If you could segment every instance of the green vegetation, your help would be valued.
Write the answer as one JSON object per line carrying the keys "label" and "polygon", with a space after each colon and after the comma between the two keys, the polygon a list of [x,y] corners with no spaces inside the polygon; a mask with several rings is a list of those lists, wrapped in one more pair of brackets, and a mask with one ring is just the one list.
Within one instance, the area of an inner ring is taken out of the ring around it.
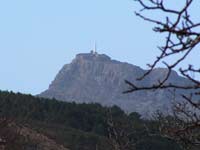
{"label": "green vegetation", "polygon": [[[108,121],[111,116],[114,123],[113,127],[117,132],[121,130],[125,131],[124,137],[120,138],[120,142],[127,138],[134,144],[135,144],[134,148],[141,150],[179,150],[178,145],[173,142],[158,135],[159,133],[157,130],[155,122],[151,121],[142,120],[139,114],[134,112],[128,115],[118,107],[114,106],[110,108],[102,106],[98,104],[79,104],[63,102],[52,99],[52,100],[34,97],[34,96],[17,93],[17,94],[10,92],[0,92],[0,113],[1,117],[11,118],[20,124],[25,125],[38,132],[44,135],[49,137],[54,140],[58,143],[67,147],[73,150],[113,150],[112,140],[109,139],[109,135],[112,134],[108,129],[110,128]],[[156,134],[156,136],[150,136],[146,129],[146,126],[152,132]]]}

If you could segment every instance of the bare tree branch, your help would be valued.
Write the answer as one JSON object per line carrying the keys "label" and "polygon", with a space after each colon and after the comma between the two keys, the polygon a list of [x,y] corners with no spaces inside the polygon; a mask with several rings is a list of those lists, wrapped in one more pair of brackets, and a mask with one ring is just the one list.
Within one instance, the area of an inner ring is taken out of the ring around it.
{"label": "bare tree branch", "polygon": [[[136,16],[137,16],[145,21],[155,24],[153,31],[162,34],[166,36],[164,40],[164,45],[158,47],[160,51],[159,55],[155,59],[152,64],[147,65],[149,69],[137,80],[144,80],[147,76],[151,74],[154,69],[161,63],[165,65],[167,69],[167,72],[164,77],[153,84],[148,86],[139,86],[135,83],[125,80],[125,82],[128,86],[130,88],[123,93],[129,93],[137,91],[147,90],[170,89],[176,89],[189,90],[191,95],[181,95],[184,101],[180,102],[176,102],[173,107],[173,115],[169,117],[158,113],[157,118],[160,123],[160,129],[164,136],[168,137],[177,141],[183,145],[185,149],[189,145],[196,146],[200,146],[200,97],[199,99],[200,91],[200,81],[197,79],[195,79],[195,75],[200,76],[200,66],[194,67],[194,64],[188,64],[187,68],[179,67],[180,64],[185,61],[188,57],[196,48],[200,42],[200,22],[195,22],[191,15],[190,9],[196,0],[184,0],[180,1],[176,0],[172,1],[160,0],[135,0],[142,7],[139,12],[135,12]],[[178,73],[187,79],[192,83],[189,85],[179,85],[172,83],[167,82],[173,70],[178,67]],[[159,12],[164,18],[159,18],[148,17],[143,14],[147,11],[155,13]],[[175,3],[181,3],[184,5],[176,9],[169,7],[177,4]],[[174,61],[169,60],[169,58],[175,57]],[[165,5],[168,3],[173,3],[173,5]]]}

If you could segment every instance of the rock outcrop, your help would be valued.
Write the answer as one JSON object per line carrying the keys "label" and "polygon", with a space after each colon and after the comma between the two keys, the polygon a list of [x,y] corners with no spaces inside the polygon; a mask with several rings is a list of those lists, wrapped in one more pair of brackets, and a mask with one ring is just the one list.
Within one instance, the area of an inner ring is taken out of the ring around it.
{"label": "rock outcrop", "polygon": [[[109,56],[102,54],[98,54],[89,53],[85,54],[78,54],[74,60],[69,64],[64,65],[64,66],[57,75],[54,81],[50,85],[48,89],[40,94],[39,97],[54,98],[61,100],[70,102],[73,101],[79,103],[99,103],[106,106],[115,105],[120,107],[127,112],[131,112],[135,111],[140,113],[144,115],[147,114],[152,113],[158,109],[167,111],[170,106],[173,95],[169,90],[144,91],[136,92],[128,94],[123,94],[123,91],[126,91],[128,87],[127,86],[124,81],[125,79],[133,82],[139,85],[144,86],[152,85],[154,83],[158,81],[158,79],[162,79],[167,72],[167,70],[163,68],[154,69],[150,75],[141,81],[135,80],[139,77],[143,75],[146,71],[139,67],[131,64],[126,63],[113,60]],[[182,85],[189,85],[190,83],[188,80],[180,76],[173,70],[167,82]],[[179,100],[182,98],[177,95],[176,99]],[[179,93],[184,91],[178,91]]]}

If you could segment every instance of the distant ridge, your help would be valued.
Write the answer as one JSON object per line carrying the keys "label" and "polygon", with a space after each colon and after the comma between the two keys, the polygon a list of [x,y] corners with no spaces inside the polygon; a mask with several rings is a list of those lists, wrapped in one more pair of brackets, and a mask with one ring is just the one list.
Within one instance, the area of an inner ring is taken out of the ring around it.
{"label": "distant ridge", "polygon": [[[108,56],[104,54],[99,54],[91,52],[92,53],[87,53],[77,54],[75,58],[70,64],[64,65],[46,91],[43,92],[38,96],[48,98],[55,98],[59,100],[71,102],[72,101],[79,103],[99,103],[105,106],[116,105],[120,107],[127,112],[138,112],[144,115],[151,114],[157,110],[168,111],[171,105],[171,101],[173,98],[172,94],[167,90],[147,91],[143,91],[127,94],[122,94],[123,91],[127,90],[127,86],[124,81],[125,79],[130,81],[134,81],[137,85],[151,85],[160,79],[162,79],[167,72],[167,70],[163,68],[158,68],[153,70],[151,74],[142,81],[137,81],[136,79],[145,73],[146,70],[144,70],[137,66],[119,61],[113,60]],[[189,85],[190,83],[188,80],[180,76],[173,70],[169,78],[168,83],[173,83],[181,85]],[[176,100],[181,100],[181,97],[177,95]],[[178,93],[182,92],[186,92],[179,90]]]}

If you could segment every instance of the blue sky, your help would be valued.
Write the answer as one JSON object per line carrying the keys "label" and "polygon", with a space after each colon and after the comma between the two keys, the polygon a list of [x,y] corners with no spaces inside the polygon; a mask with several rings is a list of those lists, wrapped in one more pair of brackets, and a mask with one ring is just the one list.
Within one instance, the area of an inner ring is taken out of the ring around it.
{"label": "blue sky", "polygon": [[[140,9],[133,0],[72,0],[7,0],[5,1],[0,1],[0,76],[0,89],[3,90],[26,93],[37,94],[45,90],[54,78],[57,73],[64,64],[68,63],[74,58],[77,53],[82,53],[89,52],[93,47],[94,41],[97,42],[99,53],[104,53],[115,59],[127,62],[146,68],[146,64],[153,61],[158,51],[156,48],[160,41],[160,36],[152,31],[152,25],[139,19],[134,15],[134,11]],[[198,58],[197,56],[191,60],[196,62]]]}

